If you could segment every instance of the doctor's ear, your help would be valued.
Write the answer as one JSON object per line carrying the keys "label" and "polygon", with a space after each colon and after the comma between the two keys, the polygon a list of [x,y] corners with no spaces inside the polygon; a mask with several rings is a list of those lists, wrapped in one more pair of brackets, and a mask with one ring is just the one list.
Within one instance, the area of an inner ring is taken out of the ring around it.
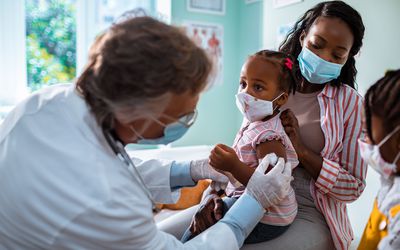
{"label": "doctor's ear", "polygon": [[288,100],[288,93],[285,92],[275,101],[278,106],[283,106]]}

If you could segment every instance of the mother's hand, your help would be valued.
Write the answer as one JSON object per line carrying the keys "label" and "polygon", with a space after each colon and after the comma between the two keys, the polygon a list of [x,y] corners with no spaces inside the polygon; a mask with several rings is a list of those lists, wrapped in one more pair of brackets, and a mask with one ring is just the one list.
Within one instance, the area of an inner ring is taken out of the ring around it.
{"label": "mother's hand", "polygon": [[286,133],[289,137],[295,150],[298,155],[299,159],[301,156],[302,152],[304,152],[304,145],[301,139],[299,131],[299,126],[298,121],[296,117],[293,112],[289,109],[287,109],[282,112],[280,116],[281,121],[283,126]]}

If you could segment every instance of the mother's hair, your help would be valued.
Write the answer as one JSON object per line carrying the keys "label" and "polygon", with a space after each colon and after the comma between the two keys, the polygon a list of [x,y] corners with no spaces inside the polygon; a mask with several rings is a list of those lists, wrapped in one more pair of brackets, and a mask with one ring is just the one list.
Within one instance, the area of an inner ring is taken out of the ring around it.
{"label": "mother's hair", "polygon": [[[345,22],[349,27],[354,37],[354,41],[347,60],[341,71],[340,76],[336,79],[332,80],[332,85],[336,86],[340,86],[341,84],[345,84],[355,88],[355,80],[357,72],[355,65],[355,55],[359,52],[362,45],[365,29],[361,16],[354,8],[342,1],[327,1],[319,3],[307,11],[305,13],[295,24],[293,28],[289,33],[284,41],[280,46],[280,51],[290,54],[296,58],[297,58],[302,49],[300,42],[300,37],[303,31],[307,34],[316,19],[319,17],[338,18]],[[300,72],[298,72],[298,76],[300,76]]]}
{"label": "mother's hair", "polygon": [[162,112],[170,94],[179,94],[189,92],[196,94],[203,90],[206,85],[211,69],[211,63],[203,50],[195,45],[180,29],[166,24],[146,16],[131,18],[115,24],[97,38],[90,50],[88,63],[84,71],[77,80],[76,86],[78,91],[82,94],[94,114],[99,125],[112,129],[115,116],[123,121],[129,122],[137,118],[138,112],[147,113]]}

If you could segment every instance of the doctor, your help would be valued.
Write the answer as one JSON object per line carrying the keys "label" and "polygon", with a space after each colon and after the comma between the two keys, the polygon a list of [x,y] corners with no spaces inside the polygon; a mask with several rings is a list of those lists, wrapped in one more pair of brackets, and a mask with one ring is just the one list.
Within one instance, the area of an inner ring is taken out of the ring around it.
{"label": "doctor", "polygon": [[262,216],[265,208],[285,197],[292,177],[290,167],[281,160],[269,174],[263,174],[272,157],[267,156],[249,181],[246,192],[221,220],[208,230],[184,245],[171,235],[158,230],[153,218],[152,208],[153,202],[172,203],[177,201],[180,187],[194,185],[200,179],[210,179],[222,185],[228,181],[227,177],[215,171],[205,161],[181,162],[142,161],[129,158],[123,147],[129,143],[169,143],[181,137],[196,119],[196,107],[200,93],[205,87],[211,66],[203,50],[194,45],[180,30],[148,17],[141,17],[126,20],[115,25],[97,39],[91,49],[88,65],[74,86],[65,85],[53,86],[36,93],[18,105],[9,115],[0,128],[0,249],[218,249],[237,249]]}

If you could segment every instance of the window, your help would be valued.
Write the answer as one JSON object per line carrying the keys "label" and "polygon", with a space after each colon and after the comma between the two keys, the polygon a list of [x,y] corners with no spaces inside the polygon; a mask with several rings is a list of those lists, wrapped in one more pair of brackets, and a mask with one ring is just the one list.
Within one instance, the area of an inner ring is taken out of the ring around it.
{"label": "window", "polygon": [[129,10],[141,8],[148,14],[168,22],[170,22],[171,0],[14,0],[12,1],[0,1],[0,121],[16,103],[33,91],[52,84],[70,82],[80,73],[86,62],[89,48],[95,37],[114,22],[118,16]]}
{"label": "window", "polygon": [[32,91],[39,89],[45,85],[70,82],[75,78],[76,72],[76,0],[25,0],[26,25],[26,50],[27,72],[27,87]]}

